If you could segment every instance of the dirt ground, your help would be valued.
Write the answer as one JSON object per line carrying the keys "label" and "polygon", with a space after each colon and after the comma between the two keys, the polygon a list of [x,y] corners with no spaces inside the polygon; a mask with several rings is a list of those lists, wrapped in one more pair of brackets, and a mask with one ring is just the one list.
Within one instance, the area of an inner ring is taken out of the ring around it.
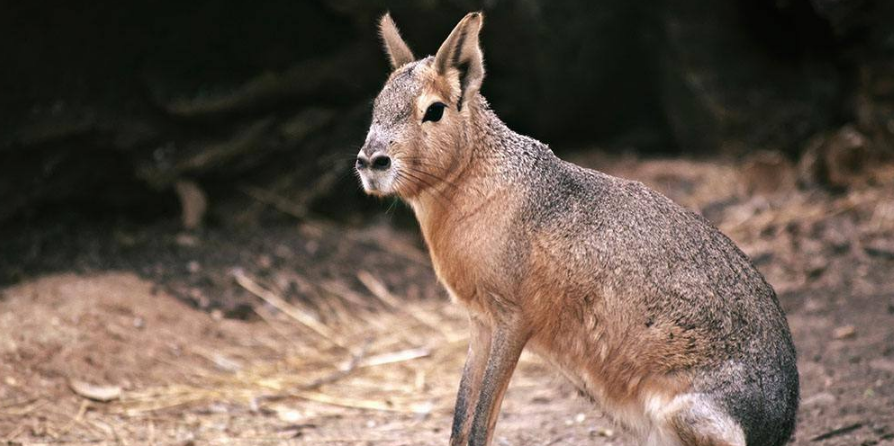
{"label": "dirt ground", "polygon": [[[427,445],[446,444],[455,390],[466,348],[465,321],[462,310],[448,303],[432,275],[425,254],[412,230],[393,229],[390,213],[358,228],[320,222],[280,223],[241,231],[223,227],[182,234],[173,221],[146,226],[117,221],[91,222],[60,220],[5,238],[0,273],[0,353],[0,444],[108,444],[153,445],[235,444]],[[577,158],[577,162],[643,181],[709,218],[742,247],[775,287],[791,324],[799,355],[803,399],[793,445],[894,445],[894,176],[891,169],[880,169],[870,180],[839,191],[795,187],[794,172],[775,165],[768,175],[760,160],[742,165],[719,161],[643,160],[631,156]],[[507,394],[496,436],[495,445],[634,445],[630,439],[535,356],[525,355]]]}

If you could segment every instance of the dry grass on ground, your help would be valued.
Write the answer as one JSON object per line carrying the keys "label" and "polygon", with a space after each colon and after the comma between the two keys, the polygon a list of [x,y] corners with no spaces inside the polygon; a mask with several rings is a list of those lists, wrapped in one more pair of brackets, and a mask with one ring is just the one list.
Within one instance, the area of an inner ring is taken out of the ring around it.
{"label": "dry grass on ground", "polygon": [[[218,319],[189,307],[169,295],[153,291],[153,285],[125,272],[91,276],[57,275],[5,290],[2,306],[4,332],[0,341],[4,384],[0,409],[0,432],[8,442],[160,444],[245,444],[294,442],[312,444],[410,444],[439,443],[452,408],[453,394],[466,346],[463,316],[457,307],[441,302],[424,302],[373,313],[341,312],[340,320],[324,327],[304,324],[307,310],[278,300],[250,278],[241,275],[237,280],[276,304],[257,307],[261,321],[251,322]],[[547,408],[556,401],[554,385],[541,386],[545,370],[536,358],[526,357],[522,369],[537,379],[519,378],[514,387]],[[108,402],[93,401],[94,393],[110,390],[120,392]],[[396,298],[385,291],[377,296],[391,306]],[[90,383],[94,388],[74,390],[78,382]],[[371,288],[382,290],[372,278]]]}

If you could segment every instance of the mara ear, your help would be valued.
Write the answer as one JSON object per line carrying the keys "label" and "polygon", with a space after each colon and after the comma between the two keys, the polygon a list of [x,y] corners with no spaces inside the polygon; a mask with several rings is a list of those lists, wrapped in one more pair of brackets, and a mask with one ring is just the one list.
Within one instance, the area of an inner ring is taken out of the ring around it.
{"label": "mara ear", "polygon": [[459,76],[460,88],[460,96],[457,103],[457,109],[461,111],[464,102],[468,101],[480,89],[484,76],[483,54],[479,44],[479,34],[483,21],[483,14],[479,12],[474,12],[466,15],[457,25],[438,50],[434,60],[434,66],[438,75],[447,77],[455,74]]}
{"label": "mara ear", "polygon": [[390,17],[390,13],[386,13],[380,20],[379,27],[380,36],[382,38],[385,50],[389,58],[392,68],[396,69],[415,60],[415,58],[410,49],[401,36],[394,22]]}

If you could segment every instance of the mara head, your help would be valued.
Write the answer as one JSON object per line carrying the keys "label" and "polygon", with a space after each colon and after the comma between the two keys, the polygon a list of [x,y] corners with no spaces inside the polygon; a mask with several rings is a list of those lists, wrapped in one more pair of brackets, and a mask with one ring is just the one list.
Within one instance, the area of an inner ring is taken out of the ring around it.
{"label": "mara head", "polygon": [[471,13],[463,18],[439,48],[436,55],[417,60],[400,35],[396,26],[388,14],[383,16],[380,23],[380,33],[393,71],[375,101],[369,132],[356,160],[356,169],[366,192],[377,196],[396,195],[406,199],[411,199],[427,189],[437,187],[451,177],[469,156],[466,141],[477,103],[476,98],[484,76],[483,60],[478,38],[483,18],[480,13]]}

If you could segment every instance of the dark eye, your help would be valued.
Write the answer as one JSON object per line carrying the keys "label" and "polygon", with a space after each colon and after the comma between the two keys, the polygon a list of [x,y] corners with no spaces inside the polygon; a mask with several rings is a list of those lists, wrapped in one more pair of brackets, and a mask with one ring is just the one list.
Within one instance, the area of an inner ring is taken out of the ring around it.
{"label": "dark eye", "polygon": [[439,102],[435,102],[428,107],[422,121],[424,122],[428,121],[437,122],[442,118],[445,107],[446,109],[446,104]]}

